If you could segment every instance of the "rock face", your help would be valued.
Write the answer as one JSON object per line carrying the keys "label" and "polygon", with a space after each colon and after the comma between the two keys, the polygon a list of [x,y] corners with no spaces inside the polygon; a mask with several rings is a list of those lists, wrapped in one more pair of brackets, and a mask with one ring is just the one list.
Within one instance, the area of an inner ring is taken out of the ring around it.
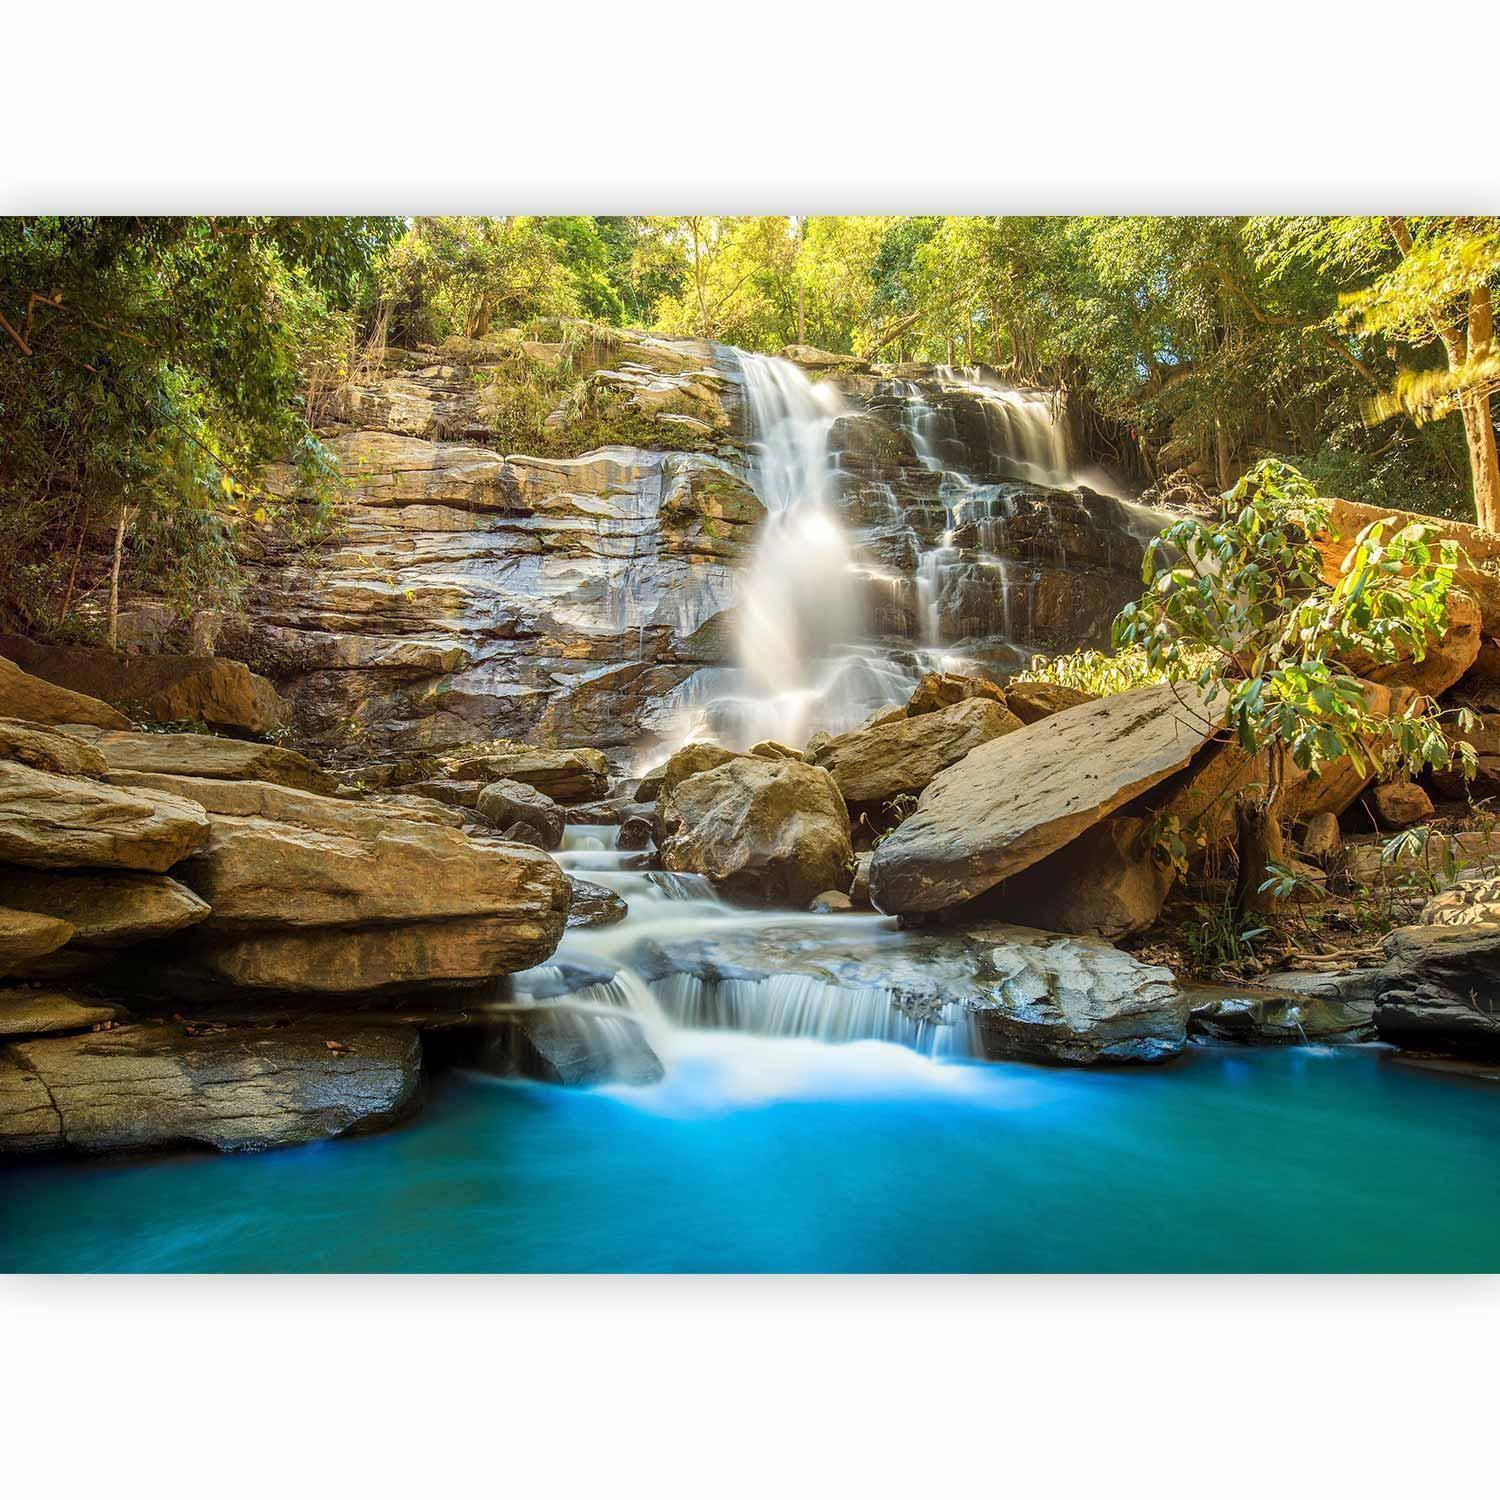
{"label": "rock face", "polygon": [[83,866],[163,872],[199,847],[208,837],[208,819],[201,807],[165,792],[118,788],[94,781],[44,772],[12,762],[0,762],[0,861],[44,870]]}
{"label": "rock face", "polygon": [[7,974],[62,947],[73,937],[73,927],[64,920],[26,910],[16,910],[0,907],[0,975]]}
{"label": "rock face", "polygon": [[1476,924],[1471,925],[1399,928],[1387,936],[1385,947],[1387,962],[1377,981],[1375,1019],[1381,1038],[1403,1047],[1500,1057],[1500,925]]}
{"label": "rock face", "polygon": [[114,708],[94,698],[59,687],[24,671],[8,658],[0,657],[0,716],[36,724],[83,724],[109,729],[129,729],[129,720]]}
{"label": "rock face", "polygon": [[484,755],[461,761],[453,767],[452,774],[458,781],[477,779],[491,783],[504,780],[525,784],[554,801],[569,804],[587,802],[604,796],[609,789],[608,764],[601,752],[589,748],[562,751],[522,750]]}
{"label": "rock face", "polygon": [[337,1027],[304,1026],[257,1030],[241,1028],[193,1035],[180,1025],[144,1022],[99,1033],[45,1038],[0,1047],[0,1152],[24,1153],[121,1151],[199,1145],[226,1151],[256,1150],[381,1128],[400,1118],[415,1106],[421,1074],[421,1047],[417,1032],[405,1027],[368,1027],[344,1023]]}
{"label": "rock face", "polygon": [[93,732],[75,726],[74,731],[104,758],[110,771],[268,782],[313,792],[330,793],[336,789],[337,781],[300,753],[283,748],[210,735],[161,733]]}
{"label": "rock face", "polygon": [[205,919],[210,908],[190,890],[167,875],[116,871],[62,872],[0,869],[0,902],[63,920],[74,928],[71,944],[80,948],[113,949],[172,934]]}
{"label": "rock face", "polygon": [[871,872],[871,896],[878,909],[892,913],[924,913],[969,900],[1062,847],[1126,802],[1184,767],[1215,730],[1222,702],[1183,684],[1162,684],[1075,706],[978,747],[963,762],[938,776],[922,795],[917,810],[877,846]]}
{"label": "rock face", "polygon": [[286,723],[286,706],[270,683],[239,662],[211,656],[144,655],[121,656],[111,651],[41,644],[14,636],[0,636],[0,652],[29,672],[55,685],[106,702],[147,723],[199,722],[215,729],[262,736]]}
{"label": "rock face", "polygon": [[826,770],[795,761],[741,757],[679,782],[658,813],[669,835],[661,845],[661,864],[668,871],[703,874],[732,899],[804,907],[820,891],[847,886],[853,862],[848,813],[834,780]]}
{"label": "rock face", "polygon": [[972,696],[918,715],[830,739],[811,759],[832,775],[847,804],[880,804],[902,792],[919,793],[940,772],[957,763],[977,747],[1022,727],[1001,703],[987,696]]}
{"label": "rock face", "polygon": [[113,1003],[85,998],[60,990],[17,986],[10,988],[0,988],[0,1043],[26,1037],[83,1031],[122,1020],[127,1014],[124,1008]]}
{"label": "rock face", "polygon": [[535,831],[541,840],[540,847],[549,850],[556,850],[561,844],[565,825],[562,812],[551,798],[522,782],[502,780],[488,784],[481,792],[476,805],[479,815],[503,832],[521,824]]}

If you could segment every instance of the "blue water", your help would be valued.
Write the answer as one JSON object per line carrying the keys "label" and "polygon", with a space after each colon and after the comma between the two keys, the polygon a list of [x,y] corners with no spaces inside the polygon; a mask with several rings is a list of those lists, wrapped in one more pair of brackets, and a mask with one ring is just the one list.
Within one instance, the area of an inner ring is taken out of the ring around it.
{"label": "blue water", "polygon": [[1087,1072],[1000,1065],[939,1065],[888,1045],[766,1042],[720,1035],[689,1038],[666,1083],[653,1089],[582,1092],[454,1074],[439,1081],[425,1113],[412,1127],[381,1136],[237,1158],[202,1155],[10,1168],[0,1174],[0,1271],[656,1271],[660,1272],[1139,1271],[1500,1271],[1500,1088],[1411,1070],[1376,1049],[1198,1050],[1166,1068]]}

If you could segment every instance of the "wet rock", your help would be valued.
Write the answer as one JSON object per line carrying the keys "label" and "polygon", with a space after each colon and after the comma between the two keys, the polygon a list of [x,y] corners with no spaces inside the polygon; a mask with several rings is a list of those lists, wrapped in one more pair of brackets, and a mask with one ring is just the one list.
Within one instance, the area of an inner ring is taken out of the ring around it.
{"label": "wet rock", "polygon": [[1191,1009],[1189,1031],[1221,1041],[1258,1045],[1325,1043],[1343,1045],[1375,1040],[1373,975],[1375,971],[1358,971],[1343,975],[1303,973],[1268,976],[1266,984],[1183,984]]}
{"label": "wet rock", "polygon": [[478,778],[489,783],[504,780],[524,783],[559,803],[587,802],[604,796],[608,790],[608,762],[601,752],[589,748],[557,751],[524,749],[484,755],[459,761],[452,768],[452,776],[460,781]]}
{"label": "wet rock", "polygon": [[641,780],[636,791],[637,801],[644,803],[662,802],[678,783],[690,776],[715,768],[738,758],[738,752],[729,751],[718,745],[704,742],[694,742],[681,747],[662,765],[651,770]]}
{"label": "wet rock", "polygon": [[943,770],[956,764],[976,748],[1020,728],[1020,722],[990,697],[971,697],[947,706],[832,739],[817,750],[813,763],[830,772],[847,804],[880,804],[901,793],[919,793]]}
{"label": "wet rock", "polygon": [[1076,706],[981,745],[927,786],[916,811],[878,844],[872,866],[871,889],[875,905],[884,912],[930,912],[974,898],[1065,845],[1126,802],[1186,766],[1216,728],[1224,700],[1180,683],[1138,689]]}
{"label": "wet rock", "polygon": [[209,655],[120,655],[110,650],[43,644],[12,636],[0,637],[0,652],[13,658],[23,669],[61,687],[102,700],[146,723],[202,723],[212,729],[262,736],[285,725],[288,709],[271,684],[240,662]]}
{"label": "wet rock", "polygon": [[73,730],[103,756],[111,772],[150,773],[227,780],[251,780],[271,783],[331,795],[337,788],[337,780],[297,752],[274,746],[206,734],[117,732],[87,730],[74,726]]}
{"label": "wet rock", "polygon": [[837,890],[829,890],[821,893],[813,899],[808,908],[810,912],[823,915],[852,911],[855,903],[847,893]]}
{"label": "wet rock", "polygon": [[517,822],[502,831],[502,835],[506,840],[542,850],[546,848],[545,836],[532,825]]}
{"label": "wet rock", "polygon": [[0,657],[0,716],[40,724],[66,724],[93,725],[108,729],[129,729],[129,721],[122,713],[97,699],[56,686],[23,670],[8,658]]}
{"label": "wet rock", "polygon": [[1378,977],[1375,1018],[1381,1038],[1404,1048],[1500,1057],[1500,925],[1477,923],[1469,925],[1403,927],[1391,932],[1384,941],[1388,961]]}
{"label": "wet rock", "polygon": [[570,876],[572,891],[572,902],[567,920],[568,929],[589,928],[612,925],[621,921],[628,915],[628,903],[616,892],[596,883]]}
{"label": "wet rock", "polygon": [[1150,826],[1146,819],[1121,814],[1106,818],[1052,854],[1010,878],[978,899],[983,908],[1014,923],[1066,933],[1091,935],[1113,941],[1146,930],[1156,921],[1174,881],[1172,870],[1155,859],[1148,841]]}
{"label": "wet rock", "polygon": [[1046,682],[1013,680],[1005,685],[1005,702],[1009,710],[1026,725],[1082,703],[1094,701],[1094,695],[1066,686]]}
{"label": "wet rock", "polygon": [[638,851],[647,849],[652,841],[653,833],[652,819],[639,815],[628,817],[621,825],[617,839],[617,848],[627,851]]}
{"label": "wet rock", "polygon": [[165,792],[121,788],[86,779],[53,774],[4,760],[0,765],[0,860],[33,868],[50,869],[84,866],[164,872],[206,841],[209,820],[200,806]]}
{"label": "wet rock", "polygon": [[12,719],[0,719],[0,760],[11,760],[38,770],[64,775],[98,779],[104,776],[108,768],[102,756],[77,736]]}
{"label": "wet rock", "polygon": [[169,1023],[137,1023],[100,1032],[13,1043],[0,1049],[0,1153],[134,1151],[196,1145],[227,1151],[256,1150],[383,1128],[415,1107],[421,1075],[421,1043],[415,1030],[343,1024],[339,1029],[294,1027],[200,1031]]}
{"label": "wet rock", "polygon": [[0,903],[60,919],[73,927],[72,947],[110,950],[169,935],[202,921],[209,913],[208,905],[181,883],[166,875],[119,871],[64,872],[0,868]]}
{"label": "wet rock", "polygon": [[679,782],[665,798],[657,817],[669,836],[659,839],[661,866],[671,872],[704,874],[731,899],[804,907],[818,892],[845,886],[852,866],[849,817],[835,782],[826,770],[793,761],[739,757]]}
{"label": "wet rock", "polygon": [[1430,819],[1434,814],[1434,807],[1427,793],[1414,783],[1406,782],[1379,783],[1365,795],[1380,827],[1393,831],[1407,828]]}
{"label": "wet rock", "polygon": [[564,829],[563,813],[550,797],[523,782],[507,780],[489,783],[481,792],[476,807],[480,816],[498,828],[510,829],[517,825],[529,828],[538,836],[537,847],[553,851],[561,845]]}
{"label": "wet rock", "polygon": [[645,1085],[660,1081],[664,1069],[637,1022],[623,1013],[613,1016],[564,1005],[541,1005],[514,1011],[478,1055],[476,1065],[503,1076],[518,1075],[553,1084],[584,1087],[605,1084]]}
{"label": "wet rock", "polygon": [[124,1020],[128,1013],[122,1006],[57,989],[44,987],[15,986],[0,989],[0,1039],[11,1040],[24,1037],[85,1031]]}
{"label": "wet rock", "polygon": [[928,672],[922,676],[907,703],[906,712],[909,717],[924,715],[976,698],[986,698],[1004,708],[1007,701],[1003,690],[988,680],[948,673]]}
{"label": "wet rock", "polygon": [[63,947],[73,936],[73,926],[64,920],[27,910],[15,910],[0,906],[0,975],[5,975]]}

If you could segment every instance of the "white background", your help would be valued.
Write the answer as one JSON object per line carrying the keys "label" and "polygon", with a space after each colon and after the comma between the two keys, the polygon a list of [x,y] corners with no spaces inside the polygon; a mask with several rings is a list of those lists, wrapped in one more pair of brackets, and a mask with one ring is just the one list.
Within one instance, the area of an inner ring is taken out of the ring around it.
{"label": "white background", "polygon": [[[1492,1496],[1500,1283],[1486,1279],[309,1279],[15,1279],[0,1281],[0,1493],[19,1496],[543,1496],[1118,1496]],[[587,212],[1498,211],[1500,164],[1494,7],[1462,0],[1444,7],[1010,4],[553,4],[549,6],[198,4],[54,5],[7,18],[0,90],[0,211],[582,211]]]}

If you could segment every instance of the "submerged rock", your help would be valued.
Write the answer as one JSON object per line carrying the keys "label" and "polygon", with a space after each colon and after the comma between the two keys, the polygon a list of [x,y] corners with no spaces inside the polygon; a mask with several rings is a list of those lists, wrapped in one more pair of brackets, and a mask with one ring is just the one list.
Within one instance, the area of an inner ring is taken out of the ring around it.
{"label": "submerged rock", "polygon": [[1385,940],[1387,961],[1376,982],[1375,1021],[1382,1039],[1406,1048],[1500,1057],[1500,925],[1476,924],[1461,926],[1414,926],[1396,929]]}
{"label": "submerged rock", "polygon": [[617,892],[596,883],[571,876],[572,900],[566,924],[569,929],[588,928],[612,925],[624,920],[628,913],[628,903]]}
{"label": "submerged rock", "polygon": [[669,835],[660,844],[661,865],[668,871],[706,875],[725,894],[737,900],[804,907],[820,891],[846,887],[853,861],[848,814],[836,784],[826,770],[796,761],[739,757],[679,782],[658,809],[658,823]]}
{"label": "submerged rock", "polygon": [[571,1087],[610,1084],[644,1085],[660,1081],[664,1070],[637,1021],[622,1012],[616,1015],[564,1005],[541,1005],[513,1010],[475,1057],[476,1065],[503,1076],[516,1075]]}
{"label": "submerged rock", "polygon": [[256,1150],[383,1128],[415,1107],[421,1076],[421,1045],[417,1032],[406,1027],[369,1027],[347,1022],[341,1025],[197,1030],[170,1023],[137,1023],[99,1032],[13,1043],[0,1049],[0,1153],[132,1151],[202,1144],[223,1151]]}
{"label": "submerged rock", "polygon": [[871,893],[877,908],[892,913],[929,912],[969,900],[1062,847],[1117,808],[1185,766],[1215,730],[1224,700],[1183,684],[1161,684],[1082,704],[978,746],[959,764],[940,774],[922,795],[917,809],[878,845],[872,866]]}
{"label": "submerged rock", "polygon": [[920,792],[941,772],[960,761],[979,746],[1020,728],[1020,721],[991,697],[969,697],[948,705],[831,739],[819,748],[811,761],[831,773],[847,804],[881,804],[899,794]]}

